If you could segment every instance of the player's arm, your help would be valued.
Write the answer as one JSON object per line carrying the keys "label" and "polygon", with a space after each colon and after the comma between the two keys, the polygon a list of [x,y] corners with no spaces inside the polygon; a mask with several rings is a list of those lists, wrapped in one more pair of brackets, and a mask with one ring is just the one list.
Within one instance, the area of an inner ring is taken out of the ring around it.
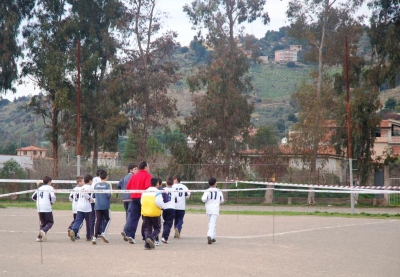
{"label": "player's arm", "polygon": [[219,190],[220,198],[220,203],[223,203],[224,201],[224,197],[222,192],[220,191]]}
{"label": "player's arm", "polygon": [[188,199],[189,198],[191,194],[188,188],[186,187],[184,188],[185,194],[185,198]]}
{"label": "player's arm", "polygon": [[207,202],[209,192],[207,189],[203,194],[202,199],[201,197],[202,202],[205,202],[203,203]]}
{"label": "player's arm", "polygon": [[37,201],[37,191],[35,191],[31,198],[32,198],[33,201]]}
{"label": "player's arm", "polygon": [[50,200],[51,204],[54,204],[56,201],[56,196],[53,190],[49,192],[50,194]]}
{"label": "player's arm", "polygon": [[155,203],[158,208],[163,209],[164,203],[162,195],[164,193],[160,192],[157,192],[156,195],[155,199]]}

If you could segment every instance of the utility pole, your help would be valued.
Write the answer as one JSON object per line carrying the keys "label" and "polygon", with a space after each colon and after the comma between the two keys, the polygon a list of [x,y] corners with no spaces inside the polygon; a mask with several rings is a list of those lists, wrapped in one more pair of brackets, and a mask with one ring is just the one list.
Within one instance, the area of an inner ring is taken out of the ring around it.
{"label": "utility pole", "polygon": [[80,45],[80,39],[78,39],[77,52],[77,64],[78,74],[77,95],[77,176],[80,176],[80,168],[81,148],[81,108],[80,110],[81,97],[80,92],[81,94],[80,87]]}
{"label": "utility pole", "polygon": [[[347,129],[348,147],[347,151],[349,163],[349,176],[350,186],[353,187],[353,179],[352,158],[352,149],[351,138],[350,117],[351,119],[350,112],[350,98],[349,93],[350,95],[349,86],[349,58],[348,39],[346,35],[345,40],[345,63],[346,85],[346,99],[347,121]],[[351,193],[351,213],[354,214],[354,195],[355,194]]]}

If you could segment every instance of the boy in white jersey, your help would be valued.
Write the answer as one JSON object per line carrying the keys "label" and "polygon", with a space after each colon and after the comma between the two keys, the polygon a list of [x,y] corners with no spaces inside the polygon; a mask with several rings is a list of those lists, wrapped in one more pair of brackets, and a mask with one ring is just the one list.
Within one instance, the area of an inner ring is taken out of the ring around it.
{"label": "boy in white jersey", "polygon": [[181,179],[180,175],[174,175],[173,178],[173,183],[174,183],[172,187],[173,188],[177,191],[176,197],[175,210],[175,218],[174,223],[175,233],[174,238],[180,238],[180,235],[182,230],[183,220],[185,213],[186,199],[190,197],[190,193],[185,185],[180,183]]}
{"label": "boy in white jersey", "polygon": [[91,186],[93,177],[90,175],[85,175],[84,180],[85,184],[81,188],[78,199],[77,206],[77,215],[73,225],[70,231],[70,237],[73,242],[77,237],[78,232],[81,227],[84,219],[86,224],[86,241],[91,241],[91,236],[93,232],[92,232],[90,224],[91,220],[92,209],[90,201],[91,197],[91,193],[87,192],[92,190]]}
{"label": "boy in white jersey", "polygon": [[217,180],[214,178],[210,178],[208,182],[210,187],[205,191],[201,199],[205,204],[206,212],[208,219],[208,224],[207,241],[209,245],[216,241],[216,224],[218,217],[220,208],[220,204],[224,202],[224,198],[222,192],[218,189],[216,184]]}
{"label": "boy in white jersey", "polygon": [[162,216],[164,221],[161,241],[166,244],[169,244],[168,240],[175,216],[175,204],[176,198],[175,193],[175,189],[172,188],[173,183],[173,179],[172,177],[168,177],[164,191],[166,191],[166,195],[168,196],[167,200],[164,204]]}
{"label": "boy in white jersey", "polygon": [[37,241],[39,242],[43,241],[47,241],[46,235],[48,231],[52,227],[54,223],[52,211],[52,205],[56,202],[56,198],[53,187],[51,185],[52,178],[46,175],[43,179],[43,184],[32,196],[32,200],[36,201],[38,214],[39,215],[40,225],[39,236],[38,234]]}
{"label": "boy in white jersey", "polygon": [[[70,193],[69,198],[70,202],[72,202],[73,221],[71,223],[68,228],[68,236],[70,236],[70,230],[71,230],[77,215],[77,207],[79,196],[79,191],[84,184],[84,179],[82,176],[78,176],[77,178],[76,176],[76,182],[77,184],[73,189],[74,192]],[[77,235],[76,239],[80,239],[81,238]]]}

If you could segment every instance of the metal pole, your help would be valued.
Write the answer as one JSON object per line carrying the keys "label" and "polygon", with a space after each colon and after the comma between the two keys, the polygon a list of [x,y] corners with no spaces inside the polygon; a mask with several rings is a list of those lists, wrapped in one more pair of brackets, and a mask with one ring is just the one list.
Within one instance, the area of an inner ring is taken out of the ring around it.
{"label": "metal pole", "polygon": [[80,92],[81,94],[80,87],[80,45],[80,39],[78,39],[77,60],[78,77],[78,81],[77,106],[77,176],[80,176],[80,168],[81,148],[81,110],[80,106],[81,98]]}
{"label": "metal pole", "polygon": [[[346,99],[347,121],[348,143],[348,149],[349,171],[349,179],[351,188],[353,187],[352,156],[351,134],[350,123],[350,98],[349,93],[350,95],[349,82],[349,58],[348,39],[346,35],[345,40],[345,63],[346,85]],[[354,195],[355,194],[351,193],[351,213],[354,214]]]}

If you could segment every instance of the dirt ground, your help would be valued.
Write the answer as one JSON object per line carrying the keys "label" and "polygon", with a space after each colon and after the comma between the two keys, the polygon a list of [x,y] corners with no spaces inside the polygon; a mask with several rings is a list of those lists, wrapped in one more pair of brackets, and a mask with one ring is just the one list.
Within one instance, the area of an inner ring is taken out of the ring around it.
{"label": "dirt ground", "polygon": [[48,241],[41,243],[35,242],[38,231],[38,217],[35,209],[0,208],[0,276],[50,276],[54,277],[75,276],[216,276],[373,276],[400,277],[400,220],[394,219],[353,218],[298,216],[220,215],[217,224],[217,243],[208,246],[206,238],[207,220],[204,214],[186,213],[181,239],[170,238],[171,244],[159,246],[150,251],[145,251],[139,235],[136,236],[137,244],[133,245],[123,241],[120,233],[125,221],[125,214],[121,212],[112,212],[112,221],[108,232],[109,244],[99,241],[97,246],[83,240],[71,242],[67,236],[67,228],[72,219],[72,211],[54,211],[55,224],[48,234]]}

